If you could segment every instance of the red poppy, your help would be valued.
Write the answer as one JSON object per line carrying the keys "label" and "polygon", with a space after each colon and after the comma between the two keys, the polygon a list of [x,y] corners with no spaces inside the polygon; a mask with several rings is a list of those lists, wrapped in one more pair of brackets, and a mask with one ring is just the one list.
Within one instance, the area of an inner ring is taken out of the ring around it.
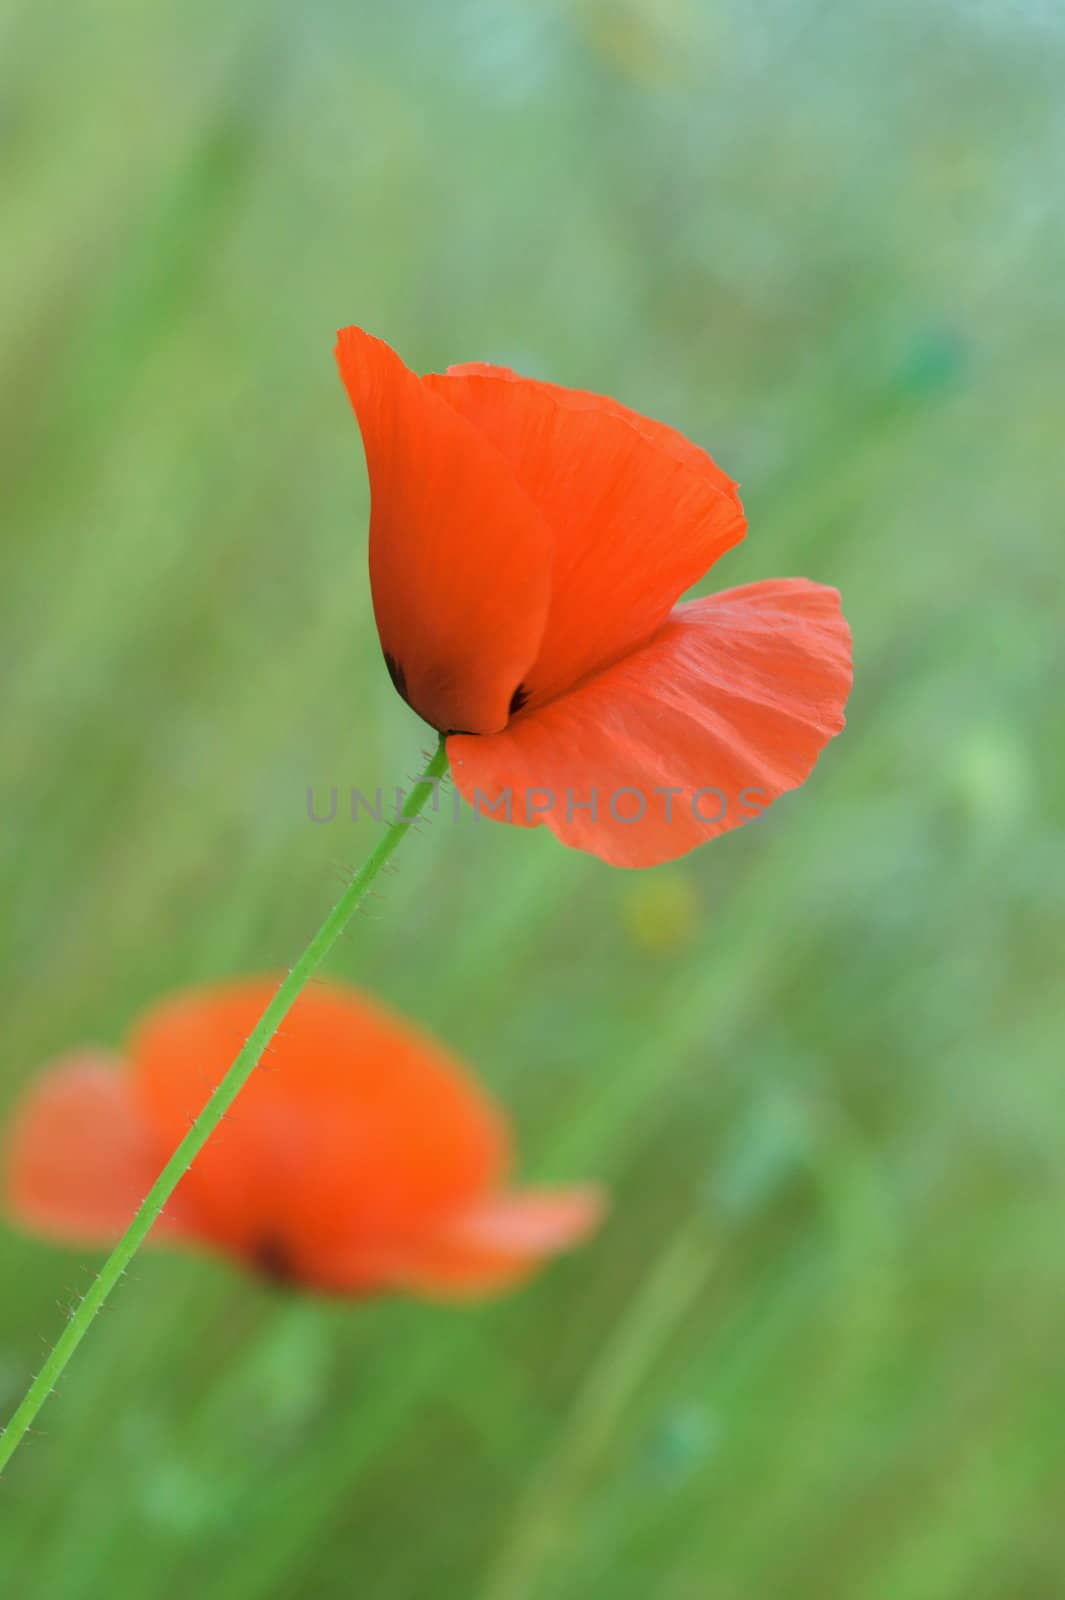
{"label": "red poppy", "polygon": [[759,814],[773,799],[804,781],[824,744],[842,728],[851,679],[850,637],[836,591],[799,578],[758,583],[678,606],[674,604],[746,531],[736,486],[702,450],[671,429],[604,397],[520,377],[507,369],[476,363],[418,378],[387,345],[354,327],[339,334],[338,363],[362,432],[371,484],[370,571],[377,626],[393,683],[416,712],[447,737],[449,762],[457,787],[480,812],[528,826],[546,823],[562,841],[625,867],[663,862]]}
{"label": "red poppy", "polygon": [[[393,1290],[448,1296],[489,1292],[525,1277],[545,1258],[584,1239],[602,1215],[603,1201],[594,1187],[507,1189],[510,1138],[505,1120],[460,1064],[433,1040],[351,989],[318,984],[301,995],[240,1098],[180,1183],[151,1237],[214,1249],[272,1277],[343,1295]],[[178,996],[153,1008],[134,1030],[125,1060],[87,1051],[56,1062],[29,1088],[10,1129],[6,1166],[7,1204],[15,1221],[34,1232],[71,1243],[102,1244],[116,1239],[276,990],[276,980],[249,980]]]}

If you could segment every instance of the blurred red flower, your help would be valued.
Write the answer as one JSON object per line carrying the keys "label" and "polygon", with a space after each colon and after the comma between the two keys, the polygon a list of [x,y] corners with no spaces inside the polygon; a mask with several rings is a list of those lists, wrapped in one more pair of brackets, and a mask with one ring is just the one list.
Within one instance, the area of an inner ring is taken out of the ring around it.
{"label": "blurred red flower", "polygon": [[507,369],[476,363],[418,378],[386,344],[354,327],[340,332],[337,359],[362,432],[371,486],[370,573],[377,626],[393,683],[415,711],[448,738],[448,757],[458,790],[488,815],[529,826],[546,823],[562,841],[625,867],[664,862],[749,819],[808,776],[824,744],[842,728],[851,679],[850,635],[835,590],[799,578],[758,583],[678,606],[674,603],[746,532],[736,485],[694,443],[608,398],[521,377]]}
{"label": "blurred red flower", "polygon": [[[151,1239],[203,1246],[277,1279],[338,1295],[400,1290],[446,1297],[491,1292],[523,1278],[545,1258],[584,1239],[600,1221],[604,1202],[595,1187],[507,1189],[510,1138],[505,1120],[464,1068],[435,1041],[353,990],[318,984],[302,993],[240,1098],[180,1183]],[[15,1111],[6,1150],[7,1207],[15,1222],[33,1232],[73,1243],[104,1244],[117,1238],[276,990],[277,981],[263,978],[182,994],[151,1009],[134,1030],[125,1060],[90,1051],[74,1054],[45,1069]]]}

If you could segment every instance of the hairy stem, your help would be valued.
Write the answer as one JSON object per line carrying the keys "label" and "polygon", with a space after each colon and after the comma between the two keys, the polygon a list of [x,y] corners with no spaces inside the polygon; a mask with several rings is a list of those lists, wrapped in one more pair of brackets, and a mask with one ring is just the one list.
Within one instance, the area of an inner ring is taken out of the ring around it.
{"label": "hairy stem", "polygon": [[130,1263],[180,1181],[246,1083],[294,1002],[343,932],[373,882],[431,796],[447,768],[446,746],[442,736],[437,750],[365,862],[277,990],[237,1056],[153,1184],[132,1221],[70,1317],[68,1324],[0,1437],[0,1472],[6,1466],[58,1381],[96,1316]]}

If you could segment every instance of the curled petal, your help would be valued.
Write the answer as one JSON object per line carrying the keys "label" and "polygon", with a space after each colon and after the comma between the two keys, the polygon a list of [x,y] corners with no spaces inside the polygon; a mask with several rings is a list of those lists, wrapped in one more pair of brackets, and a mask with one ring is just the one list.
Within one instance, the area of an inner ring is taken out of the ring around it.
{"label": "curled petal", "polygon": [[370,570],[374,609],[381,642],[396,687],[424,719],[440,730],[496,731],[506,724],[512,702],[537,653],[546,618],[553,544],[542,516],[494,445],[409,369],[387,345],[354,327],[339,333],[337,360],[362,433],[371,487]]}
{"label": "curled petal", "polygon": [[646,866],[671,859],[758,815],[778,796],[804,782],[826,742],[841,730],[852,677],[850,635],[834,590],[799,578],[758,583],[679,606],[652,641],[556,700],[515,717],[505,732],[486,738],[452,737],[447,746],[455,785],[479,812],[526,826],[545,824],[564,842],[622,866]]}
{"label": "curled petal", "polygon": [[744,536],[745,520],[735,485],[706,452],[674,431],[605,397],[522,378],[504,369],[475,364],[424,380],[503,454],[516,478],[553,530],[554,558],[550,604],[537,657],[524,677],[520,704],[535,707],[573,687],[579,680],[647,640],[664,622],[672,606],[724,552]]}

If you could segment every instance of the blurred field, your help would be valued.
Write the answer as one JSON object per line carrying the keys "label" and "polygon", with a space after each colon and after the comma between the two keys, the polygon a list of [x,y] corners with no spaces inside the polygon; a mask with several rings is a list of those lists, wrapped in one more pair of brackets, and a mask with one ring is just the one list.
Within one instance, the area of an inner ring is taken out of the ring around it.
{"label": "blurred field", "polygon": [[[0,340],[2,781],[0,1098],[6,1106],[38,1063],[76,1042],[117,1042],[139,1006],[183,982],[286,965],[373,838],[373,823],[310,825],[306,785],[387,783],[414,771],[428,734],[393,694],[379,658],[365,578],[366,491],[357,434],[331,363],[333,329],[359,320],[423,369],[480,357],[614,394],[703,441],[743,483],[752,532],[712,585],[800,573],[840,585],[855,632],[858,679],[848,731],[798,796],[675,867],[633,876],[569,854],[541,833],[437,819],[331,964],[426,1021],[473,1060],[514,1112],[529,1175],[606,1179],[616,1207],[602,1238],[516,1297],[469,1310],[288,1301],[204,1260],[144,1257],[96,1327],[0,1492],[0,1573],[18,1600],[474,1597],[499,1600],[1053,1600],[1065,1593],[1065,1339],[1061,533],[1065,28],[1054,6],[902,0],[616,0],[282,5],[99,1],[55,9],[9,2],[0,22]],[[0,1234],[0,1402],[13,1405],[94,1263]]]}

